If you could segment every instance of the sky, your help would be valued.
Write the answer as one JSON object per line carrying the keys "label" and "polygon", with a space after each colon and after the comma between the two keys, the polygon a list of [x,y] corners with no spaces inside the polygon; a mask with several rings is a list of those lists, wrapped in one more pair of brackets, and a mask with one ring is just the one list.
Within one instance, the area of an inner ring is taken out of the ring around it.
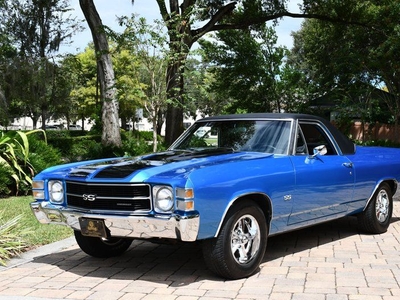
{"label": "sky", "polygon": [[[129,16],[132,14],[136,14],[140,17],[145,17],[148,22],[160,18],[158,7],[155,0],[135,0],[133,6],[130,0],[93,0],[104,25],[106,25],[116,31],[122,31],[122,28],[118,26],[117,20],[117,16]],[[285,46],[290,49],[294,43],[290,32],[299,30],[301,25],[302,19],[285,18],[279,22],[279,25],[276,29],[278,37],[278,46]],[[92,40],[90,32],[85,21],[83,24],[86,28],[84,32],[79,33],[74,36],[70,45],[61,46],[61,52],[75,53],[84,51],[85,48]],[[71,1],[71,5],[74,10],[73,15],[76,15],[79,20],[84,20],[84,17],[79,5],[79,1]],[[288,7],[290,12],[298,12],[298,6],[299,0],[289,1]]]}

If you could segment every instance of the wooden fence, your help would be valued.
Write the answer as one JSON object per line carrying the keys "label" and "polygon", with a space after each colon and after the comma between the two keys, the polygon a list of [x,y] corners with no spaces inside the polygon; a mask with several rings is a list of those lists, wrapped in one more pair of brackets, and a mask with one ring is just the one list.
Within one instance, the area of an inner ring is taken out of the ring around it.
{"label": "wooden fence", "polygon": [[400,143],[400,126],[395,127],[395,125],[383,124],[377,123],[371,124],[367,124],[369,123],[364,124],[364,131],[363,126],[361,122],[355,122],[350,129],[350,134],[352,139],[361,141],[380,140],[391,140],[389,141]]}

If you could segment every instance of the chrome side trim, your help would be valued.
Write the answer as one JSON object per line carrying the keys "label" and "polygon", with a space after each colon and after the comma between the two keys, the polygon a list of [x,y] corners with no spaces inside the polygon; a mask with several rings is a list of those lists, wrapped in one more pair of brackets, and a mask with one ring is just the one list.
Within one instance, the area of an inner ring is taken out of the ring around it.
{"label": "chrome side trim", "polygon": [[104,220],[106,226],[110,231],[111,236],[119,237],[147,239],[152,238],[162,238],[177,239],[182,241],[191,242],[195,241],[198,235],[200,220],[199,214],[196,212],[192,214],[182,215],[173,214],[168,216],[159,215],[151,216],[147,215],[137,216],[127,215],[123,216],[119,215],[109,215],[105,213],[101,214],[87,214],[81,211],[50,204],[49,202],[33,202],[30,205],[35,216],[41,224],[56,224],[68,226],[75,230],[81,231],[79,218],[83,217],[95,219],[100,219]]}

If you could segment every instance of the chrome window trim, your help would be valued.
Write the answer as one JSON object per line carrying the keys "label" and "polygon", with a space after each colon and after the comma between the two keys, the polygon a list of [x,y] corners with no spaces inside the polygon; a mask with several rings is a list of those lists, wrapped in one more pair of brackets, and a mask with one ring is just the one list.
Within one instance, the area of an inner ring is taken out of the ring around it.
{"label": "chrome window trim", "polygon": [[201,122],[196,122],[191,126],[179,137],[175,141],[168,149],[168,150],[172,150],[175,148],[176,144],[179,144],[191,131],[191,129],[194,125],[199,124],[204,124],[199,126],[200,127],[204,127],[207,123],[211,122],[242,121],[275,121],[290,122],[288,146],[286,150],[286,153],[282,154],[275,154],[278,155],[289,155],[290,152],[291,154],[291,149],[293,146],[293,137],[292,137],[295,126],[294,127],[295,120],[292,118],[267,118],[263,117],[245,118],[241,118],[239,117],[234,119],[228,118],[223,118],[216,120],[212,120]]}
{"label": "chrome window trim", "polygon": [[291,153],[291,155],[296,156],[306,156],[310,155],[310,154],[307,147],[306,146],[307,154],[302,155],[298,154],[297,153],[297,134],[300,133],[305,144],[307,145],[306,138],[305,140],[304,134],[302,130],[298,121],[297,119],[295,129],[293,133],[293,147]]}
{"label": "chrome window trim", "polygon": [[327,128],[321,122],[314,120],[307,120],[305,119],[301,120],[302,119],[298,120],[298,125],[299,127],[302,123],[303,124],[315,125],[321,128],[325,134],[326,137],[328,138],[336,153],[335,155],[343,155],[342,151],[341,150],[336,142],[333,138],[329,131],[327,131]]}

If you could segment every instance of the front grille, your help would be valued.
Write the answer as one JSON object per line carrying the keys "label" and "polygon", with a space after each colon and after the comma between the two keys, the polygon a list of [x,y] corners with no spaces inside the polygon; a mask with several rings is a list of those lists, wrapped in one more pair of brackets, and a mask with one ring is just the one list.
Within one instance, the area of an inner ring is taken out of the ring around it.
{"label": "front grille", "polygon": [[150,186],[145,184],[130,184],[88,183],[69,182],[66,182],[66,193],[68,206],[73,206],[79,208],[93,210],[102,210],[139,212],[147,212],[151,210],[151,201]]}

